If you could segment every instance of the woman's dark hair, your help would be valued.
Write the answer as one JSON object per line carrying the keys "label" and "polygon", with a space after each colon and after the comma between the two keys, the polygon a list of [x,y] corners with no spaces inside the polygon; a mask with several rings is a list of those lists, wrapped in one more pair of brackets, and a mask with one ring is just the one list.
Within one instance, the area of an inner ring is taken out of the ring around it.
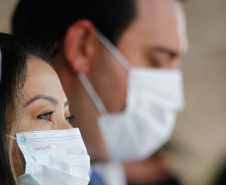
{"label": "woman's dark hair", "polygon": [[17,114],[14,110],[18,106],[17,103],[18,93],[20,86],[24,83],[26,70],[26,63],[25,54],[17,40],[12,36],[5,34],[0,33],[0,45],[2,56],[2,64],[1,71],[2,69],[1,75],[2,74],[1,78],[0,87],[0,144],[1,148],[0,157],[0,185],[12,185],[16,184],[11,166],[9,150],[9,143],[6,134],[10,134],[13,122],[16,121]]}
{"label": "woman's dark hair", "polygon": [[1,73],[0,90],[0,145],[1,149],[0,156],[0,185],[13,185],[17,184],[17,182],[12,159],[12,140],[6,135],[15,135],[16,130],[21,108],[20,99],[23,94],[19,91],[22,89],[26,79],[27,67],[27,59],[30,57],[36,57],[41,59],[45,61],[49,59],[49,55],[40,49],[35,48],[34,46],[29,43],[19,40],[15,37],[7,34],[0,33],[0,46],[2,57]]}
{"label": "woman's dark hair", "polygon": [[91,21],[99,31],[101,31],[112,43],[116,44],[119,37],[132,21],[134,18],[136,13],[135,8],[135,4],[134,0],[31,0],[20,0],[20,1],[13,16],[12,24],[13,30],[13,34],[23,37],[26,36],[39,46],[45,47],[45,43],[52,43],[60,41],[63,37],[68,27],[73,23],[81,19],[87,19]]}

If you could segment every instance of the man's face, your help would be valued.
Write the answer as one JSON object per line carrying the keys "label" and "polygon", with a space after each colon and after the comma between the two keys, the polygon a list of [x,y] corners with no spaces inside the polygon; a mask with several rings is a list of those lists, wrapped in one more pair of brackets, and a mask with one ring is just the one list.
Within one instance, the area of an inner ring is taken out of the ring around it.
{"label": "man's face", "polygon": [[136,0],[137,6],[137,14],[135,20],[132,22],[119,39],[117,46],[120,51],[121,51],[131,64],[132,66],[137,67],[167,68],[170,69],[174,68],[178,68],[179,61],[181,57],[185,51],[187,46],[187,41],[185,24],[185,20],[183,10],[181,4],[178,0]]}
{"label": "man's face", "polygon": [[[135,18],[119,38],[116,46],[127,59],[133,67],[171,68],[177,68],[181,57],[186,49],[187,40],[186,39],[185,24],[183,11],[180,2],[177,0],[136,0],[137,14]],[[99,42],[95,42],[95,50],[94,55],[90,59],[90,71],[86,74],[103,103],[109,113],[123,111],[126,105],[127,83],[128,72],[120,65],[109,51]],[[108,159],[106,148],[97,123],[97,119],[100,114],[95,107],[92,101],[88,96],[84,89],[80,92],[73,92],[71,97],[68,92],[71,91],[72,87],[75,87],[75,91],[77,90],[79,86],[65,87],[66,81],[61,79],[65,89],[70,89],[66,92],[71,102],[70,108],[72,113],[76,113],[78,126],[81,130],[87,148],[92,160],[104,160]],[[65,76],[64,72],[60,77]]]}
{"label": "man's face", "polygon": [[[116,46],[122,54],[126,57],[130,64],[134,67],[162,68],[171,69],[175,69],[179,67],[179,62],[187,47],[187,40],[185,28],[185,20],[182,6],[178,0],[136,0],[137,13],[135,18],[119,38]],[[112,60],[112,53],[111,57],[99,59],[96,61],[103,61],[90,76],[91,83],[92,83],[106,108],[108,112],[119,112],[125,110],[127,89],[127,80],[128,74],[124,68],[117,62]],[[96,142],[94,146],[99,146]],[[96,152],[97,156],[101,155]],[[87,144],[88,150],[90,148]],[[92,152],[90,152],[91,156],[92,158]],[[90,141],[86,143],[90,144]],[[102,66],[109,65],[106,67]]]}
{"label": "man's face", "polygon": [[[187,47],[187,41],[185,23],[185,19],[182,6],[179,0],[136,0],[136,7],[137,13],[135,18],[119,38],[116,46],[125,57],[131,65],[133,67],[159,68],[170,69],[177,69],[179,66],[179,62]],[[127,80],[128,74],[116,59],[112,60],[112,53],[106,52],[109,57],[98,58],[98,61],[104,61],[96,68],[100,71],[94,70],[90,78],[95,87],[101,87],[97,93],[98,93],[104,104],[109,112],[116,112],[123,111],[126,105],[125,101],[127,92]],[[101,72],[101,67],[103,68]]]}

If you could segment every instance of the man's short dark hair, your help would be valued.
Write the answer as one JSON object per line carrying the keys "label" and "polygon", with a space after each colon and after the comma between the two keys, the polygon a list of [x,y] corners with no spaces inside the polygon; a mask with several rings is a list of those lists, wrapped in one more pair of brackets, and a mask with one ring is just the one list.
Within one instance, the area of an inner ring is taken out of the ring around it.
{"label": "man's short dark hair", "polygon": [[21,0],[18,5],[14,14],[12,22],[13,34],[22,37],[26,37],[40,46],[43,46],[47,43],[53,43],[62,39],[68,27],[74,22],[81,19],[87,19],[91,21],[95,26],[99,30],[111,41],[116,44],[119,37],[132,21],[134,18],[136,13],[135,8],[135,4],[134,0]]}

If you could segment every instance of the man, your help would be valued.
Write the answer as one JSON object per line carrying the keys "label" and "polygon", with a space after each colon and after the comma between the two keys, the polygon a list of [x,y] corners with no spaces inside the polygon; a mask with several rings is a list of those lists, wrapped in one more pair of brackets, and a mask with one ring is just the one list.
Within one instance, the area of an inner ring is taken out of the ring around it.
{"label": "man", "polygon": [[[186,36],[184,14],[179,0],[74,0],[21,0],[13,17],[13,34],[30,39],[39,47],[46,49],[54,50],[52,63],[60,78],[67,96],[71,103],[70,108],[72,114],[76,113],[76,124],[80,129],[93,164],[97,162],[113,160],[120,161],[129,161],[145,159],[156,151],[169,137],[173,127],[167,128],[170,133],[163,133],[164,137],[159,144],[158,138],[162,135],[144,124],[141,128],[142,117],[144,111],[147,118],[151,115],[145,112],[146,109],[140,109],[139,115],[127,117],[128,106],[134,107],[133,103],[125,102],[133,100],[131,93],[126,93],[135,90],[128,90],[127,82],[130,81],[131,68],[152,68],[177,69],[181,57],[186,49],[187,41]],[[144,180],[138,184],[150,182],[149,173],[145,182],[142,173],[137,173],[133,176],[137,163],[125,163],[124,166],[128,181],[132,178]],[[136,96],[137,102],[144,101],[138,98],[149,97],[148,93],[139,97],[140,91]],[[156,134],[156,138],[153,144],[149,146],[151,140]],[[139,138],[136,132],[143,128]],[[140,76],[147,72],[138,71]],[[119,172],[123,169],[116,165]],[[139,79],[135,77],[133,81]],[[124,121],[129,124],[124,125]],[[160,129],[161,133],[165,129]],[[146,167],[143,168],[147,173]],[[167,89],[163,93],[167,92]]]}

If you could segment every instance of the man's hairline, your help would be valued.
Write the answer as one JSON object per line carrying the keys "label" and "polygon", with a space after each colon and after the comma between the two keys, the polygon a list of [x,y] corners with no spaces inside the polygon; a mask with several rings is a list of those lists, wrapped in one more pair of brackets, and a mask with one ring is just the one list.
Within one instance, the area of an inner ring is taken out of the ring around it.
{"label": "man's hairline", "polygon": [[[134,8],[135,6],[134,12],[135,10],[134,15],[134,16],[132,20],[128,23],[124,29],[120,34],[119,36],[118,34],[116,41],[115,39],[115,44],[117,47],[117,44],[119,41],[124,32],[128,29],[130,25],[134,22],[138,15],[138,11],[136,3],[140,0],[131,0],[134,1],[135,5]],[[55,42],[58,46],[61,45],[64,41],[65,36],[66,32],[65,32],[64,36],[60,39],[55,41]],[[75,21],[67,27],[67,29],[74,23],[80,20],[77,20]],[[187,0],[175,0],[177,1],[182,3],[183,2]],[[90,20],[94,25],[95,28],[97,29],[95,24]],[[60,51],[63,51],[65,49],[61,48]],[[61,53],[61,52],[60,53],[59,51],[57,55]]]}

